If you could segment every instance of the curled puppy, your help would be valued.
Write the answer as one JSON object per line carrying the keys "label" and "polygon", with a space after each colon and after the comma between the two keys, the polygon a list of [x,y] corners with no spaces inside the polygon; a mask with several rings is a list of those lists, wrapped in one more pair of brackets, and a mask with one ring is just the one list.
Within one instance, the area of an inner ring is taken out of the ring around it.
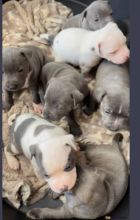
{"label": "curled puppy", "polygon": [[117,206],[124,196],[126,192],[128,184],[128,170],[127,165],[123,157],[119,148],[119,141],[122,136],[121,134],[115,134],[112,145],[92,145],[87,148],[85,152],[85,155],[89,162],[87,165],[80,166],[79,164],[77,167],[77,178],[78,180],[74,186],[70,191],[65,192],[66,199],[66,203],[62,206],[56,209],[44,208],[37,208],[33,209],[27,213],[27,216],[33,219],[68,219],[72,218],[87,219],[95,219],[99,217],[110,213]]}
{"label": "curled puppy", "polygon": [[109,22],[105,27],[99,30],[93,32],[78,28],[72,28],[66,29],[58,33],[56,37],[49,35],[42,34],[41,37],[49,40],[52,44],[52,48],[54,52],[55,56],[55,61],[62,62],[67,62],[76,66],[79,66],[84,77],[88,79],[91,68],[95,66],[100,62],[101,58],[104,58],[117,64],[121,64],[126,62],[129,58],[130,54],[129,50],[126,45],[126,38],[118,27],[115,23]]}
{"label": "curled puppy", "polygon": [[24,154],[27,158],[31,160],[37,178],[45,178],[51,188],[54,192],[61,193],[72,188],[74,185],[77,177],[75,165],[75,157],[74,153],[77,149],[74,139],[72,135],[68,134],[61,128],[53,124],[42,118],[38,115],[29,113],[17,116],[11,128],[11,143],[4,149],[8,164],[11,168],[15,170],[19,169],[19,162],[15,156],[19,154]]}
{"label": "curled puppy", "polygon": [[70,133],[76,136],[80,136],[82,133],[80,128],[75,119],[73,110],[78,107],[79,104],[83,101],[87,106],[92,105],[94,108],[94,102],[90,103],[88,102],[90,94],[89,91],[86,81],[84,79],[75,68],[65,63],[62,63],[53,62],[46,64],[42,69],[41,76],[40,76],[43,88],[43,92],[41,100],[43,100],[44,105],[43,110],[43,115],[47,120],[54,121],[60,120],[63,116],[66,116],[68,123],[70,127]]}
{"label": "curled puppy", "polygon": [[33,99],[33,103],[34,111],[38,113],[42,113],[42,107],[38,93],[38,81],[40,72],[42,68],[48,61],[48,59],[41,49],[34,46],[28,45],[29,46],[16,47],[12,47],[4,48],[3,51],[3,62],[4,82],[5,102],[3,105],[3,109],[5,110],[9,110],[13,104],[13,100],[12,96],[14,91],[18,91],[24,88],[30,88],[32,93]]}
{"label": "curled puppy", "polygon": [[[129,130],[130,107],[130,99],[129,70],[129,62],[126,63],[122,65],[116,65],[112,63],[105,60],[100,64],[96,74],[96,79],[95,88],[93,94],[95,101],[96,99],[98,103],[100,103],[102,114],[102,121],[106,128],[112,131],[117,131],[122,129]],[[87,114],[87,110],[85,108],[83,113]]]}
{"label": "curled puppy", "polygon": [[109,1],[94,1],[80,14],[74,16],[67,20],[65,24],[63,25],[62,29],[65,29],[73,27],[87,29],[85,30],[90,30],[94,31],[98,30],[102,28],[109,22],[114,22],[112,9],[111,8],[109,4]]}

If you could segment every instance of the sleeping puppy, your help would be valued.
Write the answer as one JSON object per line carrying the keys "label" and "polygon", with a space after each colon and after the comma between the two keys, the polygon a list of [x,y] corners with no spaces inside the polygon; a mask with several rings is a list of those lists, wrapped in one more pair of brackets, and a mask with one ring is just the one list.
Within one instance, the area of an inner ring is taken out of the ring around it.
{"label": "sleeping puppy", "polygon": [[[62,63],[53,62],[46,64],[42,69],[41,76],[40,76],[43,88],[43,92],[41,99],[44,105],[43,110],[43,116],[48,120],[53,121],[57,121],[61,119],[62,117],[66,116],[68,123],[70,127],[70,133],[74,135],[75,136],[80,136],[82,133],[80,128],[75,119],[73,110],[76,109],[81,102],[84,101],[87,106],[92,104],[94,109],[94,102],[88,103],[89,96],[90,96],[87,84],[83,77],[82,77],[76,69],[69,65],[65,63]],[[41,91],[40,94],[41,96]]]}
{"label": "sleeping puppy", "polygon": [[[112,131],[117,131],[122,129],[129,130],[130,105],[130,99],[129,70],[129,62],[126,63],[122,65],[116,65],[112,63],[105,60],[100,64],[96,74],[96,79],[95,88],[93,94],[94,97],[97,102],[100,103],[102,115],[102,121],[106,128]],[[84,113],[87,114],[86,109],[85,109]]]}
{"label": "sleeping puppy", "polygon": [[117,206],[124,196],[126,192],[128,184],[128,170],[127,165],[123,157],[119,148],[119,140],[123,136],[120,134],[115,134],[112,145],[93,145],[93,144],[86,149],[85,155],[89,162],[87,165],[77,166],[77,178],[78,180],[74,186],[70,191],[65,192],[66,200],[65,204],[57,209],[43,208],[37,208],[33,209],[27,213],[27,216],[33,219],[68,219],[72,218],[87,219],[95,219],[101,216],[103,216],[111,212]]}
{"label": "sleeping puppy", "polygon": [[11,143],[4,149],[8,164],[11,168],[15,170],[19,169],[19,162],[14,155],[24,154],[27,158],[31,160],[37,178],[45,178],[48,183],[50,187],[54,192],[61,193],[65,191],[70,190],[74,185],[77,177],[75,165],[75,158],[74,153],[77,149],[74,139],[72,135],[68,134],[61,128],[49,122],[43,118],[38,115],[29,113],[27,114],[23,114],[17,117],[14,122],[11,128]]}
{"label": "sleeping puppy", "polygon": [[55,61],[62,62],[67,62],[81,68],[81,72],[86,79],[89,80],[89,71],[100,62],[101,58],[104,58],[117,64],[121,64],[126,62],[129,58],[129,50],[126,45],[126,38],[115,23],[109,22],[105,27],[99,30],[93,32],[78,28],[72,28],[66,29],[58,33],[59,34],[55,37],[52,35],[47,35],[45,34],[39,35],[43,38],[45,38],[51,42],[55,57]]}
{"label": "sleeping puppy", "polygon": [[13,100],[12,96],[14,91],[18,91],[24,88],[30,87],[32,93],[33,99],[33,103],[34,111],[38,113],[42,113],[42,107],[38,93],[38,81],[40,72],[42,68],[48,61],[48,59],[41,49],[34,46],[28,45],[29,46],[15,47],[10,47],[3,49],[3,62],[4,82],[5,102],[3,105],[3,109],[5,110],[9,110],[13,104]]}
{"label": "sleeping puppy", "polygon": [[94,31],[98,30],[102,28],[109,22],[114,22],[112,9],[111,8],[109,4],[109,1],[102,1],[97,0],[99,1],[95,1],[88,6],[82,13],[74,16],[67,20],[65,24],[63,25],[62,29],[71,28],[71,27],[82,28],[88,30]]}

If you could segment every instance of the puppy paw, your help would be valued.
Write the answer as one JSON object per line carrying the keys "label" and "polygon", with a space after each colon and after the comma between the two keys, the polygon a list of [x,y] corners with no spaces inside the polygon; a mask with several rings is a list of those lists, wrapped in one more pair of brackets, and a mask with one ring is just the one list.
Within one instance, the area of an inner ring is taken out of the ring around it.
{"label": "puppy paw", "polygon": [[42,218],[40,214],[41,210],[40,212],[40,208],[35,208],[31,210],[32,211],[27,212],[27,217],[31,218],[32,219],[41,219]]}
{"label": "puppy paw", "polygon": [[74,128],[70,127],[70,134],[75,135],[73,136],[78,137],[82,135],[82,131],[81,131],[80,127],[78,127]]}
{"label": "puppy paw", "polygon": [[37,113],[41,114],[43,111],[43,105],[41,103],[37,104],[33,103],[33,108],[35,112],[36,113]]}
{"label": "puppy paw", "polygon": [[13,156],[9,156],[8,159],[8,164],[10,168],[14,170],[18,170],[19,168],[19,161]]}
{"label": "puppy paw", "polygon": [[5,112],[9,111],[12,106],[12,104],[7,103],[3,103],[2,108],[2,110],[6,111]]}

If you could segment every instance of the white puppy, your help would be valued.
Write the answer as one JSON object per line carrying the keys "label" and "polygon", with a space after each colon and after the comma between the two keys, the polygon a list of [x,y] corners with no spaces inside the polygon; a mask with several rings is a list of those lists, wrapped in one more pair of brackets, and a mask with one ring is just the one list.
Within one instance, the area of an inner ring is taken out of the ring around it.
{"label": "white puppy", "polygon": [[14,122],[11,128],[11,143],[5,149],[5,153],[8,163],[11,168],[15,170],[19,169],[19,162],[14,155],[23,154],[29,159],[30,159],[34,169],[35,173],[38,178],[45,178],[51,188],[55,192],[60,193],[71,189],[74,185],[77,177],[75,165],[75,161],[74,150],[77,151],[77,147],[75,143],[73,135],[67,133],[61,128],[49,122],[43,118],[35,114],[31,114],[27,113],[29,114],[24,114],[17,117]]}
{"label": "white puppy", "polygon": [[125,63],[128,59],[130,55],[129,50],[126,45],[126,38],[118,27],[115,23],[109,22],[106,26],[99,30],[95,31],[90,31],[78,28],[72,28],[66,29],[60,32],[56,37],[49,35],[43,34],[39,36],[42,38],[46,38],[49,42],[53,44],[52,46],[55,56],[55,61],[60,62],[67,62],[72,64],[76,66],[80,66],[82,74],[86,77],[92,67],[96,66],[100,61],[102,57],[116,64],[120,64]]}

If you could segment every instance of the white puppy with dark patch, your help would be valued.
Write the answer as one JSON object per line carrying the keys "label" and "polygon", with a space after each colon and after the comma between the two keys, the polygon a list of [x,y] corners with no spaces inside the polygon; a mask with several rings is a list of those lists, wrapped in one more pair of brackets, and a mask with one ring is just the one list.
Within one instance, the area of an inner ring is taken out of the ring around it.
{"label": "white puppy with dark patch", "polygon": [[116,64],[121,64],[126,62],[129,58],[130,52],[126,45],[126,38],[118,27],[115,23],[109,22],[106,26],[99,30],[95,31],[90,31],[78,28],[72,28],[66,29],[62,31],[56,36],[48,35],[44,34],[40,35],[41,38],[45,38],[52,44],[52,48],[54,52],[55,56],[55,61],[60,62],[67,62],[72,64],[76,66],[80,66],[81,72],[85,78],[89,77],[88,73],[89,73],[90,69],[95,66],[100,62],[101,58],[104,58]]}
{"label": "white puppy with dark patch", "polygon": [[38,115],[34,114],[28,114],[30,113],[17,116],[11,128],[11,143],[5,149],[5,153],[8,163],[11,168],[15,170],[19,169],[19,162],[15,156],[19,154],[24,154],[27,158],[31,160],[35,173],[38,178],[45,178],[51,188],[54,192],[61,193],[65,191],[70,190],[74,186],[77,177],[75,165],[75,158],[74,153],[77,149],[74,139],[73,135],[67,133],[61,128],[49,122],[43,118]]}

